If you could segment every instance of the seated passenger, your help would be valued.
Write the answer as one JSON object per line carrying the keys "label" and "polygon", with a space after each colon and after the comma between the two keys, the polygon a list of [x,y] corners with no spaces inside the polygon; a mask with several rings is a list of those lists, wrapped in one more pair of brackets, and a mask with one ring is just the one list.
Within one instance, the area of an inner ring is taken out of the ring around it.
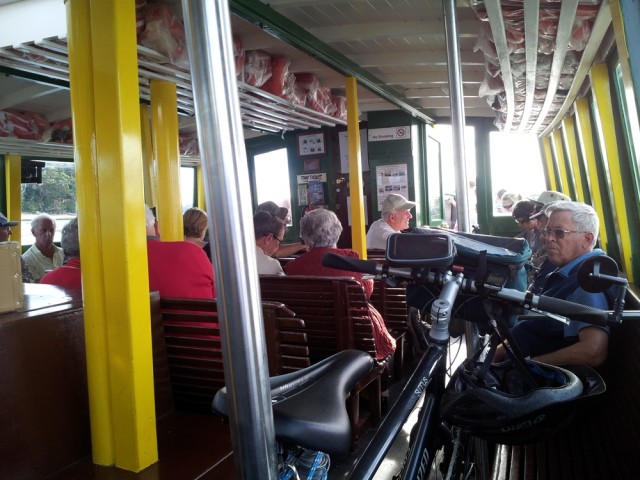
{"label": "seated passenger", "polygon": [[[10,227],[18,225],[19,221],[11,221],[0,211],[0,243],[9,241],[9,238],[13,233]],[[25,262],[23,257],[21,256],[22,283],[36,283],[28,267]]]}
{"label": "seated passenger", "polygon": [[184,241],[164,242],[160,240],[155,216],[149,207],[145,205],[146,217],[147,247],[150,290],[158,290],[161,297],[214,299],[215,295],[215,289],[212,265],[202,248],[191,242]]}
{"label": "seated passenger", "polygon": [[[329,252],[352,257],[359,258],[358,252],[348,249],[338,249],[336,246],[343,227],[334,212],[324,209],[316,209],[305,215],[300,222],[300,233],[308,252],[287,263],[284,268],[287,275],[343,276],[355,278],[363,286],[368,299],[373,291],[373,279],[363,279],[363,273],[334,269],[322,265],[322,259],[325,253]],[[395,351],[396,345],[395,340],[389,333],[382,317],[372,304],[368,304],[370,316],[372,321],[376,347],[376,360],[383,360]]]}
{"label": "seated passenger", "polygon": [[81,290],[82,286],[81,281],[80,258],[78,223],[77,217],[69,221],[69,223],[63,227],[61,237],[61,244],[65,257],[65,264],[55,269],[44,274],[39,283],[56,285],[67,290]]}
{"label": "seated passenger", "polygon": [[31,222],[31,232],[35,238],[35,242],[22,256],[32,275],[35,281],[38,282],[45,272],[61,266],[64,262],[64,256],[61,248],[57,247],[53,242],[56,228],[56,223],[54,219],[46,214],[40,214],[33,218]]}
{"label": "seated passenger", "polygon": [[392,193],[388,195],[383,202],[382,209],[382,218],[372,223],[366,235],[366,244],[368,250],[377,249],[386,250],[387,239],[392,233],[396,233],[409,228],[409,221],[413,217],[410,211],[417,203],[406,200],[402,195]]}
{"label": "seated passenger", "polygon": [[265,275],[284,275],[284,272],[279,261],[271,256],[279,249],[286,226],[283,220],[265,211],[262,211],[255,214],[253,218],[256,247],[256,255],[258,274]]}
{"label": "seated passenger", "polygon": [[[284,221],[285,227],[290,221],[289,210],[284,207],[279,207],[274,201],[266,201],[257,206],[255,213],[261,212],[261,211],[270,213]],[[304,249],[304,245],[300,242],[294,243],[280,243],[280,244],[277,250],[272,256],[277,258],[288,257],[297,253]]]}
{"label": "seated passenger", "polygon": [[[583,261],[594,256],[604,255],[603,251],[594,247],[599,230],[599,218],[591,206],[578,202],[560,201],[551,204],[544,210],[548,218],[547,226],[541,230],[542,237],[546,244],[548,260],[557,268],[546,277],[542,290],[543,295],[566,300],[601,309],[610,309],[610,301],[605,293],[590,293],[581,288],[578,283],[578,269]],[[608,327],[600,327],[578,321],[572,321],[567,325],[552,319],[536,320],[527,320],[525,315],[511,330],[511,334],[525,357],[529,356],[540,362],[557,365],[579,365],[584,364],[594,367],[600,366],[606,359],[608,351]],[[500,348],[496,354],[496,362],[504,358],[504,352]]]}
{"label": "seated passenger", "polygon": [[194,207],[186,210],[183,214],[183,227],[185,240],[194,243],[202,248],[206,253],[208,258],[211,259],[210,243],[204,239],[207,235],[208,221],[208,217],[206,212],[198,208]]}

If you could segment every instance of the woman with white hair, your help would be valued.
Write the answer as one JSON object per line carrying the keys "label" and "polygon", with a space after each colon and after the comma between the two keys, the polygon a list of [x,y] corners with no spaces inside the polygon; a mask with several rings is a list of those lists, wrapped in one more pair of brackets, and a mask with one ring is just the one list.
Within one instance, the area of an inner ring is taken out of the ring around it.
{"label": "woman with white hair", "polygon": [[[286,275],[342,276],[352,277],[362,284],[368,299],[373,291],[373,279],[363,279],[363,273],[335,269],[322,265],[322,259],[325,254],[330,252],[340,255],[359,258],[358,253],[350,249],[338,249],[336,246],[342,230],[342,225],[334,212],[324,209],[316,209],[306,214],[300,221],[300,234],[308,251],[299,257],[287,263],[284,268]],[[395,340],[389,333],[382,317],[373,305],[369,304],[369,311],[373,326],[376,348],[376,358],[381,361],[395,351],[396,345]]]}
{"label": "woman with white hair", "polygon": [[43,284],[50,284],[59,286],[67,290],[81,290],[80,253],[78,227],[78,222],[77,217],[71,220],[63,227],[61,235],[61,245],[65,258],[65,264],[44,274],[40,281]]}

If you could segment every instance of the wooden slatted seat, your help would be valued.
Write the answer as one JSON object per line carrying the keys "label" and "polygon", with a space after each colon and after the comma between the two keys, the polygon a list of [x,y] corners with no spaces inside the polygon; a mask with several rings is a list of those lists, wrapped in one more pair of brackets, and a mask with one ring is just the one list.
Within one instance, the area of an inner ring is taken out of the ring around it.
{"label": "wooden slatted seat", "polygon": [[[305,321],[311,363],[315,363],[339,351],[347,349],[356,349],[368,352],[375,358],[375,343],[372,324],[369,315],[368,304],[362,285],[350,277],[290,276],[260,276],[262,299],[284,303]],[[354,439],[354,443],[370,426],[376,426],[381,417],[381,402],[382,378],[386,373],[387,361],[377,362],[376,368],[361,381],[348,400],[348,405]],[[360,412],[360,392],[366,388],[368,399],[368,412]]]}
{"label": "wooden slatted seat", "polygon": [[[640,450],[640,409],[638,400],[640,396],[640,358],[637,354],[640,350],[640,323],[629,321],[611,328],[608,360],[600,371],[607,385],[607,392],[578,407],[576,417],[568,427],[547,440],[523,446],[497,446],[492,478],[496,480],[505,479],[513,480],[526,479],[601,479],[605,478],[634,479],[638,477],[636,456]],[[626,304],[627,308],[637,310],[640,306],[637,299],[629,295]]]}
{"label": "wooden slatted seat", "polygon": [[[175,405],[180,410],[203,412],[211,412],[211,403],[216,392],[225,385],[222,351],[217,313],[217,302],[213,300],[163,298],[161,302],[164,331]],[[274,302],[263,302],[263,315],[270,375],[276,375],[293,371],[310,365],[303,320],[295,317],[293,312],[280,303]]]}

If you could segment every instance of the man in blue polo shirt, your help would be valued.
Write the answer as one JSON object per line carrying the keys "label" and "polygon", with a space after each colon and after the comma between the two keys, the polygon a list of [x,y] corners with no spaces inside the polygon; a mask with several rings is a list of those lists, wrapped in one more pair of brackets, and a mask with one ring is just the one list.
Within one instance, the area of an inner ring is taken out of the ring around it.
{"label": "man in blue polo shirt", "polygon": [[[582,262],[588,258],[606,254],[600,249],[594,248],[599,230],[599,220],[592,206],[577,202],[561,201],[552,204],[546,208],[545,212],[549,219],[545,228],[541,230],[542,238],[545,243],[548,258],[557,268],[547,277],[542,289],[542,295],[563,299],[601,309],[610,309],[609,301],[606,293],[589,293],[578,286],[577,272]],[[567,325],[552,319],[536,320],[529,320],[525,318],[512,327],[511,334],[525,356],[529,356],[540,362],[557,365],[584,364],[596,367],[601,365],[606,360],[608,349],[608,328],[599,327],[578,321],[572,321]],[[496,360],[503,356],[503,352],[498,352]]]}

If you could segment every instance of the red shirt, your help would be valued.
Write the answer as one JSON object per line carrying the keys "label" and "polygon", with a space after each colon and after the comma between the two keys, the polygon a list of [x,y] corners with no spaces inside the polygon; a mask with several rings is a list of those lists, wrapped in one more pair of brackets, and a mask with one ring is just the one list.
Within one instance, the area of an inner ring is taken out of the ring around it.
{"label": "red shirt", "polygon": [[66,264],[46,273],[40,280],[40,284],[49,284],[59,286],[66,290],[80,290],[82,286],[81,283],[80,259],[77,257],[73,257],[68,260]]}
{"label": "red shirt", "polygon": [[149,281],[151,290],[158,290],[161,297],[190,298],[215,298],[215,289],[212,265],[203,249],[194,243],[184,241],[168,242],[152,239],[147,239],[148,255]]}
{"label": "red shirt", "polygon": [[[369,279],[363,279],[363,274],[359,272],[354,272],[330,268],[322,265],[322,257],[327,253],[334,253],[340,255],[359,258],[358,252],[348,249],[340,249],[328,247],[317,247],[311,249],[307,252],[299,257],[289,262],[284,266],[284,270],[287,275],[341,276],[354,278],[363,285],[367,298],[369,298],[373,290],[373,280]],[[383,360],[388,356],[395,351],[396,345],[395,339],[389,333],[381,315],[372,304],[368,304],[370,316],[372,323],[375,338],[376,350],[376,359]]]}

